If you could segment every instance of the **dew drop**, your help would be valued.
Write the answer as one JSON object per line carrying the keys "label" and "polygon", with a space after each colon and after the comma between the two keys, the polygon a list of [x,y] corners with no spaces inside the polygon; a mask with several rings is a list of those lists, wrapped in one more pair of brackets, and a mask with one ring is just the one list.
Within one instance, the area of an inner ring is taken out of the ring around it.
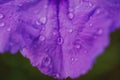
{"label": "dew drop", "polygon": [[2,22],[0,23],[0,27],[2,27],[6,25],[4,24],[6,23]]}
{"label": "dew drop", "polygon": [[81,47],[80,44],[76,44],[75,47],[78,49]]}
{"label": "dew drop", "polygon": [[89,6],[92,7],[93,5],[93,4],[89,2]]}
{"label": "dew drop", "polygon": [[42,72],[46,74],[50,72],[51,72],[52,64],[52,62],[50,56],[49,57],[46,53],[45,55],[41,55],[41,57],[39,59],[39,63],[37,65],[38,69]]}
{"label": "dew drop", "polygon": [[40,17],[40,22],[43,24],[45,24],[47,20],[46,17],[42,17],[41,19]]}
{"label": "dew drop", "polygon": [[43,41],[45,40],[45,37],[41,35],[39,38],[42,42]]}
{"label": "dew drop", "polygon": [[73,61],[74,62],[78,60],[78,58],[73,58],[72,56],[71,61]]}
{"label": "dew drop", "polygon": [[96,14],[100,14],[101,11],[98,9],[97,11],[96,9]]}
{"label": "dew drop", "polygon": [[2,19],[4,17],[3,14],[0,13],[0,19]]}
{"label": "dew drop", "polygon": [[11,31],[11,28],[8,28],[7,31]]}
{"label": "dew drop", "polygon": [[45,9],[48,8],[48,5],[45,5],[44,7]]}
{"label": "dew drop", "polygon": [[93,27],[93,24],[91,23],[88,25],[91,27]]}
{"label": "dew drop", "polygon": [[69,29],[68,32],[72,33],[73,31],[73,29]]}
{"label": "dew drop", "polygon": [[86,50],[84,50],[84,53],[88,53],[88,51]]}
{"label": "dew drop", "polygon": [[73,12],[75,10],[72,8],[68,8],[69,12]]}
{"label": "dew drop", "polygon": [[45,56],[42,61],[42,62],[45,67],[49,66],[51,62],[51,58],[49,56]]}
{"label": "dew drop", "polygon": [[36,22],[35,21],[36,25],[41,25],[41,22],[37,21]]}
{"label": "dew drop", "polygon": [[61,74],[58,73],[54,74],[55,79],[56,78],[59,78],[61,76],[59,75]]}
{"label": "dew drop", "polygon": [[70,12],[68,15],[68,16],[71,20],[72,18],[73,20],[74,14]]}
{"label": "dew drop", "polygon": [[78,40],[76,40],[73,44],[75,48],[80,49],[81,47],[80,41]]}
{"label": "dew drop", "polygon": [[54,36],[58,34],[57,33],[56,31],[53,31],[53,34]]}
{"label": "dew drop", "polygon": [[104,32],[103,31],[101,28],[97,30],[97,34],[100,35]]}
{"label": "dew drop", "polygon": [[63,44],[64,40],[62,37],[59,37],[58,40],[58,44],[61,44],[59,45]]}
{"label": "dew drop", "polygon": [[72,58],[70,59],[73,61],[76,59]]}
{"label": "dew drop", "polygon": [[52,30],[52,35],[54,36],[58,35],[58,31],[56,30]]}

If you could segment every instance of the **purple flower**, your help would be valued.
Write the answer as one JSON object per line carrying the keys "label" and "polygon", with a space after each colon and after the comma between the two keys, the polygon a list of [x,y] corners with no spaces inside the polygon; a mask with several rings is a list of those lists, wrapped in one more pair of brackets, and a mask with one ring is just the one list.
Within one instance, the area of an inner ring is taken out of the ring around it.
{"label": "purple flower", "polygon": [[1,0],[0,3],[0,37],[0,52],[4,52],[9,51],[12,53],[16,53],[17,51],[21,51],[21,54],[25,57],[29,59],[30,59],[31,64],[36,67],[43,73],[50,76],[60,79],[67,78],[67,77],[76,78],[87,73],[92,67],[95,62],[97,57],[102,54],[105,49],[109,44],[109,38],[110,32],[114,31],[119,28],[120,28],[120,1],[118,0],[67,0],[69,1],[61,0],[58,1],[56,0],[49,1],[45,0],[35,0],[31,1],[27,0],[26,1],[18,0],[20,1],[14,0],[4,0],[6,1]]}

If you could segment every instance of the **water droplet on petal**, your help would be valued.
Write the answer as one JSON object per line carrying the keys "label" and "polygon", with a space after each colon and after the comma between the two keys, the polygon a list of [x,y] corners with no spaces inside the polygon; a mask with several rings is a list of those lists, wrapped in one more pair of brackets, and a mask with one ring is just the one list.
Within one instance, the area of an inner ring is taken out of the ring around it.
{"label": "water droplet on petal", "polygon": [[70,59],[73,61],[76,59],[72,58]]}
{"label": "water droplet on petal", "polygon": [[55,78],[59,78],[60,76],[61,75],[57,73],[55,74],[54,75]]}
{"label": "water droplet on petal", "polygon": [[73,61],[74,62],[78,60],[78,58],[73,58],[72,56],[71,61]]}
{"label": "water droplet on petal", "polygon": [[52,33],[55,37],[58,33],[58,31],[57,30],[53,30]]}
{"label": "water droplet on petal", "polygon": [[73,12],[75,10],[72,8],[68,8],[69,12]]}
{"label": "water droplet on petal", "polygon": [[90,23],[89,26],[92,27],[93,25],[94,24]]}
{"label": "water droplet on petal", "polygon": [[6,23],[2,22],[0,23],[0,27],[2,27],[6,25],[4,24]]}
{"label": "water droplet on petal", "polygon": [[49,56],[45,56],[42,61],[42,63],[45,67],[49,66],[51,62],[51,58]]}
{"label": "water droplet on petal", "polygon": [[68,15],[68,16],[71,20],[72,18],[73,20],[74,14],[70,12]]}
{"label": "water droplet on petal", "polygon": [[52,62],[50,56],[49,57],[46,53],[45,55],[41,55],[40,59],[39,57],[38,60],[39,58],[39,63],[37,65],[38,69],[45,74],[51,73],[52,71],[51,67],[52,69]]}
{"label": "water droplet on petal", "polygon": [[44,7],[45,9],[48,8],[48,5],[45,5]]}
{"label": "water droplet on petal", "polygon": [[8,28],[7,31],[11,31],[11,28]]}
{"label": "water droplet on petal", "polygon": [[42,42],[43,41],[45,40],[45,37],[41,35],[39,38]]}
{"label": "water droplet on petal", "polygon": [[81,45],[79,40],[76,40],[73,44],[75,48],[79,49],[80,47],[81,49]]}
{"label": "water droplet on petal", "polygon": [[89,2],[89,6],[92,7],[93,5],[93,4]]}
{"label": "water droplet on petal", "polygon": [[79,49],[81,47],[78,43],[77,45],[74,46]]}
{"label": "water droplet on petal", "polygon": [[40,22],[43,24],[45,24],[47,20],[46,17],[42,17],[41,19],[40,17]]}
{"label": "water droplet on petal", "polygon": [[59,37],[58,40],[58,44],[61,44],[59,45],[63,44],[64,40],[62,37]]}
{"label": "water droplet on petal", "polygon": [[4,17],[3,14],[0,13],[0,19],[2,19]]}
{"label": "water droplet on petal", "polygon": [[98,8],[98,10],[96,10],[96,14],[99,14],[101,12]]}
{"label": "water droplet on petal", "polygon": [[98,35],[100,35],[104,32],[103,31],[102,29],[98,29],[97,32]]}
{"label": "water droplet on petal", "polygon": [[40,23],[38,20],[34,23],[36,23],[36,25],[41,25],[41,21]]}
{"label": "water droplet on petal", "polygon": [[69,33],[73,32],[73,29],[69,29],[68,32],[71,32]]}
{"label": "water droplet on petal", "polygon": [[86,50],[84,50],[84,53],[88,53],[88,51]]}

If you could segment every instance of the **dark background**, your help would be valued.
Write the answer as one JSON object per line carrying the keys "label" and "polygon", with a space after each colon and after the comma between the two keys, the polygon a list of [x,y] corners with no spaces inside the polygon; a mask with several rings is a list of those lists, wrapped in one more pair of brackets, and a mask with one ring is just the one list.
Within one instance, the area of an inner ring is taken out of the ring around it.
{"label": "dark background", "polygon": [[[93,69],[90,72],[85,75],[80,77],[81,78],[75,79],[78,80],[120,80],[120,30],[118,31],[117,31],[113,33],[111,33],[111,40],[110,40],[111,42],[109,47],[105,50],[104,54],[99,57],[98,58],[94,66],[93,65]],[[24,58],[20,53],[14,55],[6,53],[7,54],[0,54],[0,80],[54,80],[53,78],[46,76],[40,73],[38,69],[37,71],[37,68],[33,67],[32,66],[29,61],[29,60]],[[68,79],[65,80],[72,80],[68,78]]]}

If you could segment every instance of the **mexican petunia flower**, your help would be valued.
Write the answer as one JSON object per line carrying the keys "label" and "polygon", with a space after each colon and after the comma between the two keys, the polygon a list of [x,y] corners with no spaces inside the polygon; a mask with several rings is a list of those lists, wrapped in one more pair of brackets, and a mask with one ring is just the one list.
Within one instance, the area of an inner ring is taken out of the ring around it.
{"label": "mexican petunia flower", "polygon": [[64,79],[68,77],[75,78],[76,78],[87,73],[92,67],[98,56],[102,54],[105,49],[109,44],[109,37],[110,33],[114,31],[119,28],[120,28],[120,0],[0,0],[0,52],[3,53],[9,51],[12,53],[17,53],[15,52],[20,51],[22,55],[30,60],[31,64],[39,69],[42,73],[53,77],[59,79]]}

